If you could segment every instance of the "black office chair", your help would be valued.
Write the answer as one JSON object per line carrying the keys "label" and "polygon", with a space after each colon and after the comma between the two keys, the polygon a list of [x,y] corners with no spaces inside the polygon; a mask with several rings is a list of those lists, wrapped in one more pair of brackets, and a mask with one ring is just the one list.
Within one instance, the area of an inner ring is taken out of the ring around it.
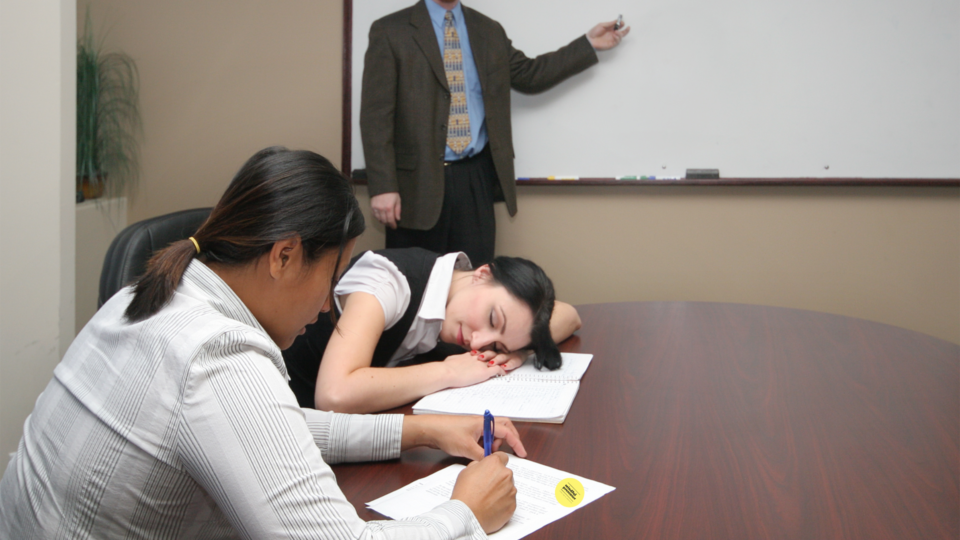
{"label": "black office chair", "polygon": [[135,223],[125,228],[112,242],[106,254],[100,278],[98,308],[123,287],[133,282],[142,275],[151,256],[157,251],[176,241],[190,237],[208,217],[213,208],[199,208],[176,212],[152,218]]}

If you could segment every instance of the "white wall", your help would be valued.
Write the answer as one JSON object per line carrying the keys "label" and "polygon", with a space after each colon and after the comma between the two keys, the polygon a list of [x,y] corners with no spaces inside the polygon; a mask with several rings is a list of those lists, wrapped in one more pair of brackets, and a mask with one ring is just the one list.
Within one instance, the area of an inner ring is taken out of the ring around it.
{"label": "white wall", "polygon": [[23,422],[32,409],[35,400],[50,379],[52,371],[74,336],[75,80],[76,5],[74,0],[39,1],[0,0],[0,461],[5,468],[7,454],[14,451],[22,433]]}

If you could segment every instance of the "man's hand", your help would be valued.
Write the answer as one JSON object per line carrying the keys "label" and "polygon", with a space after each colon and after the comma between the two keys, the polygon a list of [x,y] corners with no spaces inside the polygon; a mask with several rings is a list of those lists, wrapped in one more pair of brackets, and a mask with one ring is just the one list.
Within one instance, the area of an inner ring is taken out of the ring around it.
{"label": "man's hand", "polygon": [[389,192],[377,195],[371,198],[371,207],[374,218],[386,226],[396,230],[397,223],[401,218],[401,200],[399,192]]}
{"label": "man's hand", "polygon": [[592,28],[586,35],[594,49],[598,51],[602,51],[611,49],[619,44],[622,38],[626,36],[630,30],[629,25],[618,30],[614,30],[615,21],[601,23]]}

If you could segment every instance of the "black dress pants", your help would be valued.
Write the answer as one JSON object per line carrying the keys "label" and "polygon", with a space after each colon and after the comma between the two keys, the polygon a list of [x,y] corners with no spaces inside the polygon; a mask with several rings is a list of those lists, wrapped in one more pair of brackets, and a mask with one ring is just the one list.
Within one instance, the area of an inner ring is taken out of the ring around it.
{"label": "black dress pants", "polygon": [[[445,178],[444,198],[441,212],[437,222],[431,229],[423,231],[404,228],[386,229],[386,248],[420,247],[440,254],[459,251],[466,252],[474,268],[492,261],[494,257],[496,226],[493,206],[499,186],[496,172],[489,147],[485,147],[480,153],[468,158],[446,163],[444,170]],[[401,207],[402,213],[407,211]]]}

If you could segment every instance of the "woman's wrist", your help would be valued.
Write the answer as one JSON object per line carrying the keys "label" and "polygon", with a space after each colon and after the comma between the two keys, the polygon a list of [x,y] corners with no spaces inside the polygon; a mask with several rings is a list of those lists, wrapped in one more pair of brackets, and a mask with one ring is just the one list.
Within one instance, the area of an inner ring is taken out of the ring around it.
{"label": "woman's wrist", "polygon": [[457,386],[457,378],[459,375],[458,371],[454,366],[452,362],[444,361],[439,364],[444,368],[443,375],[441,379],[441,384],[444,389]]}
{"label": "woman's wrist", "polygon": [[405,415],[403,421],[401,444],[401,451],[420,446],[425,446],[433,448],[438,448],[435,436],[433,436],[431,424],[428,417],[424,416]]}

